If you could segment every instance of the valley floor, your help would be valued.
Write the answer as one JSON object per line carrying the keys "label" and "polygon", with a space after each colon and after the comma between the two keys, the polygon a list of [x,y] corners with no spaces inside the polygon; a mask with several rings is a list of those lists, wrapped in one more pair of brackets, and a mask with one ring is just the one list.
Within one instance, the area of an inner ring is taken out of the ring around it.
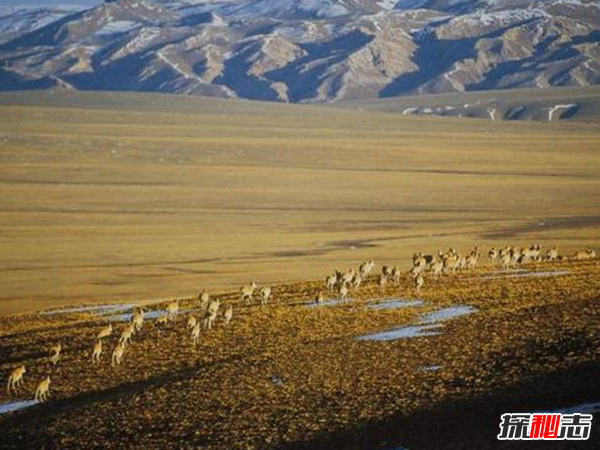
{"label": "valley floor", "polygon": [[407,270],[412,252],[445,249],[513,245],[528,246],[535,241],[547,247],[556,244],[564,255],[587,247],[600,248],[600,132],[597,124],[568,122],[536,123],[447,118],[418,117],[321,107],[133,93],[21,92],[0,95],[0,315],[84,302],[130,301],[194,295],[201,289],[231,289],[254,279],[261,284],[318,279],[335,269],[369,258],[402,264]]}
{"label": "valley floor", "polygon": [[[234,319],[227,327],[220,317],[213,331],[204,331],[197,346],[193,345],[185,327],[187,315],[199,307],[196,298],[182,299],[178,318],[164,326],[149,318],[126,351],[122,365],[112,368],[108,359],[117,339],[114,335],[106,340],[101,363],[91,365],[91,350],[97,331],[109,321],[121,330],[133,305],[65,309],[0,318],[0,370],[3,374],[22,363],[28,368],[19,395],[0,394],[0,411],[8,402],[31,399],[36,383],[48,374],[52,378],[50,402],[0,415],[2,449],[179,448],[226,449],[329,449],[384,450],[394,448],[421,450],[548,448],[548,443],[501,443],[496,440],[502,412],[551,411],[600,401],[600,388],[596,381],[600,371],[600,262],[563,262],[533,263],[505,273],[486,266],[431,280],[417,296],[408,275],[381,293],[372,277],[345,303],[337,303],[333,294],[318,308],[313,300],[323,288],[322,281],[274,285],[273,301],[267,306],[241,304],[237,290],[214,294],[226,305],[234,305]],[[598,424],[594,424],[588,442],[552,442],[552,449],[599,448]],[[63,346],[63,355],[55,367],[49,362],[46,349],[59,341]],[[145,306],[148,317],[159,317],[165,302]]]}

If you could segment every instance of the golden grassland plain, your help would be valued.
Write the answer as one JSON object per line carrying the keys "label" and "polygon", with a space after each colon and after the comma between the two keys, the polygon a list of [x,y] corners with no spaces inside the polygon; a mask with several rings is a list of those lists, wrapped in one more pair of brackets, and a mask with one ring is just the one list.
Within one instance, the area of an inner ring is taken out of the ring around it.
{"label": "golden grassland plain", "polygon": [[[91,365],[91,351],[96,335],[107,319],[85,311],[52,315],[28,314],[0,318],[0,373],[23,364],[28,368],[18,395],[0,390],[0,403],[31,398],[38,380],[51,375],[50,402],[0,416],[2,449],[219,449],[309,449],[386,450],[405,447],[411,450],[506,449],[526,448],[520,443],[498,442],[500,415],[507,412],[548,411],[600,400],[600,364],[600,263],[565,261],[554,263],[532,263],[519,268],[526,272],[499,272],[486,266],[429,281],[419,296],[423,302],[396,309],[373,309],[385,298],[413,298],[416,294],[408,274],[381,294],[373,276],[343,305],[307,307],[323,287],[323,281],[276,285],[270,305],[242,304],[237,291],[215,293],[224,305],[234,306],[234,320],[226,327],[220,315],[212,331],[204,331],[195,347],[185,326],[188,313],[198,314],[198,299],[182,300],[180,316],[164,326],[149,318],[126,349],[122,365],[110,367],[110,354],[125,323],[115,323],[116,333],[104,341],[104,353],[99,364]],[[357,336],[424,321],[424,314],[452,306],[470,306],[472,314],[441,322],[433,335],[381,342],[355,340]],[[552,442],[552,450],[597,449],[600,441],[596,415],[588,442]],[[47,349],[59,342],[64,346],[60,361],[52,366]],[[549,449],[548,442],[528,442],[527,448]],[[165,303],[146,310],[165,309]]]}
{"label": "golden grassland plain", "polygon": [[0,313],[6,314],[81,302],[155,299],[196,294],[200,288],[214,289],[231,288],[254,279],[261,284],[323,278],[335,268],[347,268],[366,258],[400,263],[408,269],[409,255],[416,250],[435,251],[452,245],[459,249],[506,244],[557,244],[563,253],[586,247],[597,247],[600,241],[600,127],[592,123],[529,123],[412,117],[311,106],[271,104],[145,94],[44,92],[0,94]]}

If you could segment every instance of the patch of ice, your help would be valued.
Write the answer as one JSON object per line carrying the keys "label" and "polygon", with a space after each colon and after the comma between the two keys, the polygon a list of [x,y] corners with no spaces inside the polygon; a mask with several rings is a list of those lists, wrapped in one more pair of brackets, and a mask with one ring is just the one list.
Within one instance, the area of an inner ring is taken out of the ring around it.
{"label": "patch of ice", "polygon": [[356,337],[356,340],[365,341],[390,341],[399,339],[403,339],[438,335],[442,333],[438,330],[443,326],[440,324],[431,324],[427,325],[405,326],[385,331]]}
{"label": "patch of ice", "polygon": [[[131,320],[133,315],[132,313],[126,313],[124,314],[120,314],[107,317],[106,316],[106,320],[110,322],[127,322]],[[153,311],[149,311],[144,313],[144,319],[156,319],[161,317],[165,317],[168,313],[164,310],[157,310]]]}
{"label": "patch of ice", "polygon": [[429,372],[438,371],[442,369],[442,366],[436,365],[431,365],[427,366],[424,366],[419,370]]}
{"label": "patch of ice", "polygon": [[89,313],[99,315],[103,315],[112,314],[119,311],[123,311],[131,309],[135,307],[135,304],[126,303],[124,304],[117,304],[95,305],[76,307],[69,307],[39,312],[40,315],[49,316],[64,314]]}
{"label": "patch of ice", "polygon": [[571,414],[575,413],[588,414],[592,414],[600,412],[600,402],[595,402],[593,403],[585,403],[574,406],[552,410],[536,411],[533,413],[550,413]]}
{"label": "patch of ice", "polygon": [[554,118],[554,114],[562,109],[570,110],[571,109],[576,108],[579,106],[576,104],[559,104],[547,109],[549,109],[548,122],[552,122]]}
{"label": "patch of ice", "polygon": [[16,401],[0,404],[0,414],[3,414],[23,409],[34,405],[38,403],[36,400],[28,400],[26,401]]}
{"label": "patch of ice", "polygon": [[367,306],[368,309],[379,310],[390,310],[423,305],[423,301],[419,299],[408,299],[401,298],[397,299],[385,299],[379,302],[371,304]]}
{"label": "patch of ice", "polygon": [[523,270],[519,272],[514,271],[505,274],[498,272],[498,275],[493,275],[483,276],[482,279],[488,279],[507,278],[540,278],[560,276],[569,275],[571,271],[567,270],[547,271],[531,271]]}
{"label": "patch of ice", "polygon": [[471,306],[464,306],[454,306],[445,308],[435,311],[428,313],[422,315],[422,323],[428,324],[452,319],[458,317],[465,315],[471,314],[477,312],[477,309]]}
{"label": "patch of ice", "polygon": [[346,300],[338,299],[329,299],[324,301],[319,304],[315,303],[314,301],[305,305],[306,307],[313,308],[321,306],[334,306],[354,301],[353,300],[352,298],[347,298]]}
{"label": "patch of ice", "polygon": [[421,320],[415,325],[410,325],[394,328],[390,330],[359,336],[354,339],[364,341],[387,341],[410,338],[439,335],[442,331],[443,323],[439,323],[455,318],[477,312],[477,309],[471,306],[462,305],[458,305],[423,314],[421,316]]}
{"label": "patch of ice", "polygon": [[119,33],[124,33],[129,31],[139,26],[138,22],[130,21],[114,21],[108,23],[96,32],[97,35],[109,35]]}

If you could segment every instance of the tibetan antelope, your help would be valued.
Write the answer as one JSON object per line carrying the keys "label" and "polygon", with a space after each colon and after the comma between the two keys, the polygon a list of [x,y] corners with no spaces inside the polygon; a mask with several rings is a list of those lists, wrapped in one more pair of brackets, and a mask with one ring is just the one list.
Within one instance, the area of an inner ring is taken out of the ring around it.
{"label": "tibetan antelope", "polygon": [[359,268],[360,275],[365,280],[374,268],[375,264],[373,260],[372,259],[362,263]]}
{"label": "tibetan antelope", "polygon": [[131,322],[136,332],[142,331],[141,330],[143,325],[144,319],[144,313],[143,309],[139,308],[134,311]]}
{"label": "tibetan antelope", "polygon": [[97,339],[102,340],[100,339],[106,338],[112,335],[113,331],[113,329],[112,324],[110,324],[101,329],[97,336]]}
{"label": "tibetan antelope", "polygon": [[100,360],[102,352],[102,340],[98,340],[94,345],[93,347],[92,358],[92,363],[100,362]]}
{"label": "tibetan antelope", "polygon": [[124,348],[126,345],[131,343],[132,337],[134,333],[134,326],[130,324],[127,324],[121,333],[119,340],[119,344],[122,344]]}
{"label": "tibetan antelope", "polygon": [[337,277],[335,273],[326,278],[326,284],[327,290],[332,293],[337,283]]}
{"label": "tibetan antelope", "polygon": [[189,315],[188,318],[186,326],[186,329],[193,329],[198,323],[198,322],[197,318],[193,315]]}
{"label": "tibetan antelope", "polygon": [[233,307],[232,305],[228,305],[223,314],[224,318],[225,325],[229,325],[233,317]]}
{"label": "tibetan antelope", "polygon": [[120,365],[124,354],[125,348],[125,346],[121,343],[119,343],[115,348],[112,354],[112,357],[111,362],[112,366],[119,365]]}
{"label": "tibetan antelope", "polygon": [[191,332],[191,338],[194,345],[194,347],[197,343],[200,337],[200,329],[201,331],[200,324],[198,323],[196,323],[192,329]]}
{"label": "tibetan antelope", "polygon": [[256,283],[253,280],[251,284],[242,286],[240,290],[241,296],[241,300],[246,302],[246,304],[250,304],[252,302],[253,298],[254,291],[255,291],[257,287]]}
{"label": "tibetan antelope", "polygon": [[7,387],[7,393],[10,393],[12,391],[17,392],[17,388],[21,385],[23,377],[26,372],[26,369],[24,365],[19,367],[12,370],[9,375]]}
{"label": "tibetan antelope", "polygon": [[43,403],[44,402],[48,399],[49,395],[50,382],[50,378],[48,375],[46,378],[41,381],[38,385],[36,390],[34,399]]}
{"label": "tibetan antelope", "polygon": [[168,320],[175,320],[176,317],[179,311],[179,303],[176,299],[167,305],[166,310]]}
{"label": "tibetan antelope", "polygon": [[352,286],[354,290],[358,290],[359,289],[361,285],[363,280],[361,276],[362,275],[357,274],[353,277],[352,282]]}
{"label": "tibetan antelope", "polygon": [[348,293],[349,291],[347,285],[344,283],[343,283],[340,288],[339,292],[340,296],[342,302],[345,302],[347,299]]}
{"label": "tibetan antelope", "polygon": [[443,273],[444,265],[442,260],[438,260],[432,264],[431,269],[434,278],[437,279]]}
{"label": "tibetan antelope", "polygon": [[578,261],[582,261],[594,259],[596,258],[596,254],[595,250],[589,249],[588,249],[584,251],[579,251],[574,255],[573,259],[577,260]]}
{"label": "tibetan antelope", "polygon": [[496,248],[492,248],[488,253],[488,258],[490,259],[492,267],[496,266],[499,255],[499,253],[497,249]]}
{"label": "tibetan antelope", "polygon": [[270,287],[263,287],[260,289],[261,305],[263,305],[263,306],[267,305],[271,296],[272,291]]}
{"label": "tibetan antelope", "polygon": [[220,305],[220,300],[212,300],[209,304],[207,315],[204,320],[204,325],[205,329],[212,329],[214,322],[217,318],[218,312]]}
{"label": "tibetan antelope", "polygon": [[200,308],[203,313],[207,310],[210,300],[210,295],[204,290],[199,294],[198,298],[200,302]]}
{"label": "tibetan antelope", "polygon": [[62,348],[60,343],[58,343],[50,348],[50,351],[49,351],[51,355],[50,360],[53,365],[57,364],[60,357],[61,352]]}
{"label": "tibetan antelope", "polygon": [[379,277],[379,292],[381,296],[384,292],[387,284],[387,277],[386,275],[382,273]]}
{"label": "tibetan antelope", "polygon": [[156,320],[156,325],[159,326],[163,326],[167,324],[169,320],[168,316],[166,315],[164,316],[158,317]]}
{"label": "tibetan antelope", "polygon": [[422,275],[420,274],[419,274],[414,277],[414,283],[417,293],[420,293],[422,286],[423,288],[424,283],[424,279]]}
{"label": "tibetan antelope", "polygon": [[551,247],[553,248],[548,249],[548,250],[546,253],[546,257],[547,261],[554,261],[558,260],[559,256],[557,247],[555,246]]}

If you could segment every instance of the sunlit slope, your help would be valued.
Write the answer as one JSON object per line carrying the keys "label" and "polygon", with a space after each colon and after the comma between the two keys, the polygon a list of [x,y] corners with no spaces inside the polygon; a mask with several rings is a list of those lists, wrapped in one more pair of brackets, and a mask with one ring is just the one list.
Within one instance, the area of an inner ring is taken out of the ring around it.
{"label": "sunlit slope", "polygon": [[261,283],[323,277],[334,268],[346,268],[367,257],[404,264],[416,249],[436,250],[443,247],[471,248],[473,244],[551,242],[566,250],[599,244],[600,200],[600,134],[595,124],[503,122],[418,117],[339,110],[332,108],[140,94],[32,92],[0,94],[0,311],[4,313],[85,300],[140,299],[193,294],[200,288],[232,287],[254,279]]}

